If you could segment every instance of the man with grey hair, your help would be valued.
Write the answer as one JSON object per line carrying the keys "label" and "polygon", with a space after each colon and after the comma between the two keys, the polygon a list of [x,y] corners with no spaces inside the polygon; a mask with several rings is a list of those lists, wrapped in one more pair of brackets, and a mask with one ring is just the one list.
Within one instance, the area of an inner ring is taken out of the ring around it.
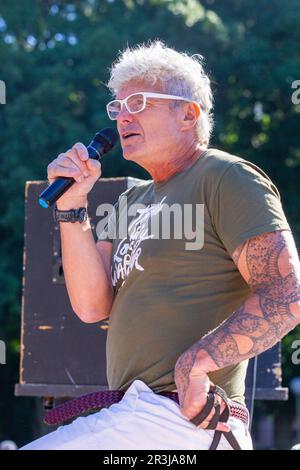
{"label": "man with grey hair", "polygon": [[[209,147],[212,124],[212,96],[209,79],[204,71],[201,57],[180,53],[157,41],[124,51],[112,68],[109,86],[116,97],[106,105],[109,118],[116,121],[125,159],[136,162],[150,173],[152,180],[139,183],[121,196],[116,206],[116,216],[109,221],[115,230],[123,215],[124,205],[120,202],[126,197],[127,207],[143,203],[144,212],[131,217],[128,232],[123,239],[106,230],[94,241],[89,223],[60,223],[64,272],[72,307],[82,321],[92,323],[109,317],[107,348],[107,373],[110,390],[126,392],[120,402],[87,417],[80,418],[31,444],[25,449],[210,449],[252,448],[244,397],[247,360],[268,349],[300,322],[300,265],[293,238],[281,206],[279,192],[261,168],[241,158]],[[77,181],[57,202],[58,211],[87,207],[87,195],[101,174],[100,163],[89,159],[86,147],[78,142],[71,149],[57,157],[47,168],[50,183],[59,176],[72,177]],[[160,214],[152,208],[175,204],[204,205],[204,243],[200,250],[186,250],[185,238],[167,240],[144,233],[144,226]],[[179,404],[170,398],[178,397]]]}

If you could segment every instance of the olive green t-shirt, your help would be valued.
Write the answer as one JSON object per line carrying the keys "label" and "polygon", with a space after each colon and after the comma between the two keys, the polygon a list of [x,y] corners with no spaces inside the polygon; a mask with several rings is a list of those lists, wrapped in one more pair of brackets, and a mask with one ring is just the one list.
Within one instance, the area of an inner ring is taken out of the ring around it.
{"label": "olive green t-shirt", "polygon": [[[155,183],[151,180],[140,183],[123,193],[116,206],[116,216],[111,216],[108,235],[102,234],[99,239],[110,239],[113,244],[111,273],[115,296],[110,316],[107,340],[107,376],[110,389],[126,390],[135,379],[140,379],[156,392],[175,390],[174,367],[179,356],[202,337],[216,327],[240,307],[250,293],[249,288],[236,267],[231,256],[237,246],[248,239],[266,232],[289,228],[281,204],[278,190],[262,170],[250,162],[215,149],[208,149],[199,159],[186,169],[165,182]],[[227,367],[209,374],[211,381],[225,389],[230,398],[244,404],[245,378],[248,360],[235,365]],[[112,235],[119,225],[125,213],[137,203],[144,205],[138,210],[133,211],[128,220],[128,230],[112,240]],[[158,219],[166,221],[167,217],[163,210],[173,205],[177,216],[169,217],[171,239],[168,239],[168,228],[163,230],[163,223],[159,226]],[[189,209],[192,225],[187,223]],[[203,232],[204,239],[194,233]]]}

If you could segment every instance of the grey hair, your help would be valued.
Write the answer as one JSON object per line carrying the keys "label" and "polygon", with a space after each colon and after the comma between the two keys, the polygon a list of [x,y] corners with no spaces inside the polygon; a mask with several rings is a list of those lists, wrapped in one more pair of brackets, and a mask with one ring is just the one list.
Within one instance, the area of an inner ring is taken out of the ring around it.
{"label": "grey hair", "polygon": [[110,71],[110,78],[108,82],[108,86],[112,93],[116,94],[121,87],[126,83],[134,79],[139,79],[152,85],[161,82],[164,93],[181,96],[195,101],[199,103],[201,110],[196,129],[199,142],[203,145],[208,146],[213,126],[213,117],[212,113],[213,103],[213,97],[209,78],[206,74],[203,67],[204,58],[198,54],[191,56],[185,53],[180,53],[173,49],[168,47],[162,41],[156,41],[146,44],[141,44],[132,49],[128,48],[120,53],[119,57],[113,64]]}

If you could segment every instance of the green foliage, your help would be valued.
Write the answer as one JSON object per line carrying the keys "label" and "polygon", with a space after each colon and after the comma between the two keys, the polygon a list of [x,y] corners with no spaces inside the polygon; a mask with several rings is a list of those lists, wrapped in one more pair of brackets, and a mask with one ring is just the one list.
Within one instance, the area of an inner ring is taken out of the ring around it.
{"label": "green foliage", "polygon": [[[212,145],[242,156],[261,166],[278,186],[288,218],[298,242],[300,235],[299,197],[298,187],[300,163],[299,136],[299,107],[292,103],[292,81],[299,79],[300,8],[298,0],[291,0],[284,4],[279,0],[230,0],[223,2],[207,0],[80,0],[67,2],[60,0],[0,0],[0,57],[2,65],[0,79],[5,81],[7,89],[7,105],[0,105],[0,211],[0,245],[1,249],[0,274],[1,293],[0,302],[0,338],[8,341],[9,364],[1,367],[0,382],[8,387],[12,396],[12,384],[17,381],[19,322],[21,306],[22,254],[23,243],[24,187],[26,180],[45,179],[47,164],[59,153],[64,151],[78,141],[88,143],[93,134],[101,128],[111,125],[105,114],[105,104],[110,95],[104,84],[108,78],[110,65],[120,50],[127,46],[158,37],[179,50],[204,54],[215,92],[215,128]],[[147,177],[146,173],[138,167],[123,160],[119,146],[103,162],[104,176],[132,175],[138,177]],[[28,440],[29,435],[13,434],[13,420],[7,411],[10,396],[7,393],[0,411],[3,418],[0,424],[0,440],[5,429],[15,439]],[[299,337],[299,328],[284,340],[285,373],[288,380],[296,371],[290,360],[292,339]],[[16,404],[19,416],[26,416]],[[28,411],[32,405],[21,408]]]}

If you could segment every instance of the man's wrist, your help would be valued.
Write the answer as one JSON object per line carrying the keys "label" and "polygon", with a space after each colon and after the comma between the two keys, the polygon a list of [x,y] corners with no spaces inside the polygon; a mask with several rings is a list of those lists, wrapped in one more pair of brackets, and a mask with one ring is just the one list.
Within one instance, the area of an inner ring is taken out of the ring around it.
{"label": "man's wrist", "polygon": [[82,207],[87,207],[87,197],[80,197],[78,198],[70,199],[63,201],[58,200],[56,204],[58,210],[65,210],[78,209]]}

